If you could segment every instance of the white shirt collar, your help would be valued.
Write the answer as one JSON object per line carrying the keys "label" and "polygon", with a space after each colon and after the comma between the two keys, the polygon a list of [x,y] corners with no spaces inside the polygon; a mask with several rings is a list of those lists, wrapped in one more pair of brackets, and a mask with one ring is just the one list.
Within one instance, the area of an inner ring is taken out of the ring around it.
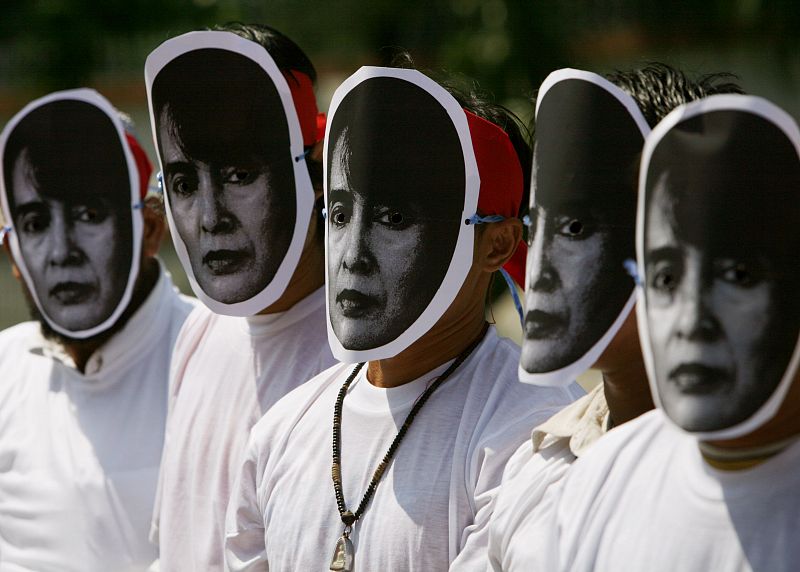
{"label": "white shirt collar", "polygon": [[[109,371],[122,367],[134,359],[145,359],[146,350],[158,340],[162,331],[170,326],[169,320],[159,318],[168,315],[171,301],[175,288],[168,273],[159,260],[159,275],[155,285],[143,303],[129,319],[123,328],[115,334],[92,354],[86,364],[84,377],[91,381],[102,373],[105,380]],[[75,363],[60,344],[40,336],[39,343],[34,344],[31,349],[38,349],[46,356],[56,360],[70,368],[75,369]]]}
{"label": "white shirt collar", "polygon": [[589,393],[563,409],[535,429],[532,434],[534,453],[543,449],[556,440],[569,439],[569,448],[576,457],[580,457],[593,443],[607,432],[609,412],[603,389],[604,384],[600,383]]}

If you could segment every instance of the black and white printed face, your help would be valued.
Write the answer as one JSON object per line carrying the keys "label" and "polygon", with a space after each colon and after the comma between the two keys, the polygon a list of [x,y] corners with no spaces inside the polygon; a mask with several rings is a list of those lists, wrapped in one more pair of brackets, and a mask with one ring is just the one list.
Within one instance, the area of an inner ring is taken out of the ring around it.
{"label": "black and white printed face", "polygon": [[797,199],[800,186],[800,170],[795,146],[775,124],[751,113],[738,110],[719,110],[692,117],[676,125],[659,141],[649,163],[646,186],[643,253],[647,329],[659,402],[669,417],[683,429],[693,432],[710,432],[732,427],[752,417],[776,390],[795,350],[800,328],[800,277],[795,260],[800,241],[800,210]]}
{"label": "black and white printed face", "polygon": [[170,215],[186,251],[192,275],[203,292],[212,299],[225,304],[233,304],[249,300],[265,289],[275,277],[292,242],[297,216],[295,183],[290,148],[289,129],[280,96],[268,74],[253,60],[232,51],[208,48],[191,51],[175,58],[158,72],[151,89],[157,139]]}
{"label": "black and white printed face", "polygon": [[464,208],[465,171],[463,152],[456,128],[442,105],[422,88],[402,79],[378,77],[364,81],[347,94],[337,107],[330,127],[328,149],[327,240],[328,304],[332,328],[341,345],[348,350],[366,350],[383,346],[396,339],[422,315],[441,286],[453,258]]}
{"label": "black and white printed face", "polygon": [[90,330],[107,321],[122,302],[131,275],[134,236],[132,218],[131,188],[127,160],[115,125],[105,112],[87,102],[67,99],[51,102],[34,109],[13,128],[6,143],[3,161],[6,197],[28,284],[44,316],[62,330],[73,332]]}
{"label": "black and white printed face", "polygon": [[566,78],[541,93],[536,119],[536,136],[528,234],[527,277],[521,367],[527,373],[542,374],[559,370],[577,362],[599,342],[623,311],[633,292],[633,283],[624,268],[624,260],[634,258],[636,202],[636,165],[644,139],[640,126],[620,99],[608,90],[617,88],[577,78]]}

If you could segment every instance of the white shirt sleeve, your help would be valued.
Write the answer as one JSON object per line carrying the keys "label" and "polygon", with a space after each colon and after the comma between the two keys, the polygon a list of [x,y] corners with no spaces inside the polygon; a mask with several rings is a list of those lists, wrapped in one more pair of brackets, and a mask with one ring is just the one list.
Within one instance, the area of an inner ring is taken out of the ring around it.
{"label": "white shirt sleeve", "polygon": [[490,522],[495,506],[506,464],[530,433],[529,427],[538,425],[541,419],[547,419],[555,410],[543,410],[530,415],[526,418],[507,423],[503,430],[486,438],[473,454],[478,460],[478,469],[474,480],[473,499],[475,515],[472,524],[465,528],[462,534],[461,547],[457,556],[450,565],[450,571],[460,571],[485,570],[489,540]]}
{"label": "white shirt sleeve", "polygon": [[269,566],[266,557],[265,528],[259,504],[257,487],[259,462],[258,449],[251,433],[251,438],[246,449],[242,466],[231,492],[231,497],[227,508],[224,545],[225,549],[225,568],[231,572],[244,572],[269,571]]}

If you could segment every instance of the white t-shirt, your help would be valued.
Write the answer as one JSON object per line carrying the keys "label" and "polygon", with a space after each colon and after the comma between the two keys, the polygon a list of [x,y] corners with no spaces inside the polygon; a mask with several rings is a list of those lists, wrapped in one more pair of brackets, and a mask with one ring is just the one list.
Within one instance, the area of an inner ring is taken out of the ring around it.
{"label": "white t-shirt", "polygon": [[125,326],[91,356],[82,375],[59,346],[42,338],[39,323],[27,322],[0,332],[0,536],[0,570],[107,572],[144,570],[156,556],[156,550],[148,541],[148,531],[155,493],[167,411],[168,371],[173,343],[194,302],[179,296],[163,270],[152,292]]}
{"label": "white t-shirt", "polygon": [[222,570],[225,512],[232,484],[241,465],[241,459],[251,428],[274,403],[295,388],[335,362],[326,340],[324,288],[320,288],[284,313],[240,318],[215,314],[203,306],[193,312],[179,336],[173,359],[169,422],[159,483],[159,492],[151,535],[160,547],[160,570]]}
{"label": "white t-shirt", "polygon": [[[491,327],[484,340],[447,381],[433,394],[417,416],[350,537],[355,547],[355,570],[362,572],[385,570],[434,571],[459,566],[473,570],[485,565],[486,534],[493,501],[507,459],[530,434],[530,430],[583,392],[578,388],[540,388],[517,381],[518,346],[499,338]],[[253,429],[242,470],[232,494],[226,526],[226,562],[230,569],[284,571],[327,569],[343,527],[336,506],[331,476],[333,410],[338,391],[354,366],[339,364],[325,371],[281,400]],[[365,379],[366,365],[351,386],[343,406],[341,453],[343,489],[347,507],[355,512],[373,474],[417,398],[448,363],[412,382],[392,389],[376,388]]]}
{"label": "white t-shirt", "polygon": [[655,409],[611,432],[575,463],[559,485],[552,501],[535,510],[538,526],[530,527],[531,534],[549,536],[550,551],[540,551],[529,563],[529,570],[568,571],[572,572],[632,570],[654,572],[724,572],[743,571],[796,572],[800,567],[800,440],[776,456],[755,467],[740,471],[718,471],[701,458],[696,439],[669,424],[661,411]]}
{"label": "white t-shirt", "polygon": [[507,464],[490,524],[488,556],[489,562],[488,569],[492,571],[529,571],[531,555],[542,549],[540,545],[541,537],[534,534],[529,530],[534,509],[542,502],[551,486],[561,480],[574,460],[585,453],[602,436],[607,432],[609,412],[603,389],[603,384],[599,384],[588,394],[563,409],[533,431],[532,438],[526,441],[515,453]]}

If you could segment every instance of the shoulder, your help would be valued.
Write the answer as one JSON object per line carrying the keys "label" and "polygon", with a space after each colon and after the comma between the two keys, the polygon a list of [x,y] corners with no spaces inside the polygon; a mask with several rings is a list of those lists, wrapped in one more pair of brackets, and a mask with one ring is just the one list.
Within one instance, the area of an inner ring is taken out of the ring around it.
{"label": "shoulder", "polygon": [[544,387],[523,383],[518,378],[519,347],[508,339],[499,338],[492,327],[474,360],[466,364],[471,370],[472,381],[470,389],[471,397],[482,410],[481,418],[488,422],[484,429],[490,433],[512,426],[523,429],[527,437],[532,429],[543,422],[583,393],[577,386],[563,387]]}
{"label": "shoulder", "polygon": [[321,372],[306,382],[301,384],[276,402],[253,427],[250,438],[251,446],[258,449],[271,448],[270,444],[282,439],[289,433],[296,422],[305,415],[309,408],[329,390],[339,379],[343,380],[354,365],[338,363],[333,366]]}
{"label": "shoulder", "polygon": [[[531,551],[536,552],[536,542],[542,542],[541,535],[530,534],[530,528],[536,526],[536,511],[541,510],[543,501],[553,485],[560,482],[575,459],[566,442],[562,441],[550,447],[547,451],[534,453],[532,443],[528,439],[508,462],[492,517],[490,532],[490,560],[499,564],[504,568],[515,568],[509,562],[518,562],[525,559]],[[521,558],[517,552],[523,553]]]}
{"label": "shoulder", "polygon": [[196,298],[182,294],[177,287],[173,284],[169,275],[165,273],[163,278],[166,282],[164,290],[164,294],[169,300],[171,311],[175,319],[183,322],[196,308],[205,307]]}
{"label": "shoulder", "polygon": [[200,304],[191,308],[186,317],[181,328],[178,339],[194,339],[203,335],[216,321],[217,316],[204,305]]}
{"label": "shoulder", "polygon": [[31,352],[41,354],[46,342],[41,333],[41,325],[37,322],[29,321],[7,328],[0,332],[0,366],[4,372],[0,379],[0,384],[7,386],[13,381],[21,376],[12,373],[20,370],[22,361],[32,355]]}
{"label": "shoulder", "polygon": [[[34,321],[23,322],[0,331],[0,352],[25,348],[42,341],[41,331],[41,327],[39,323]],[[0,358],[4,357],[0,354]]]}
{"label": "shoulder", "polygon": [[3,373],[0,377],[0,411],[11,413],[15,409],[19,407],[19,401],[35,387],[38,391],[48,387],[54,361],[43,354],[45,343],[39,323],[31,321],[21,323],[3,330],[0,334],[0,369]]}
{"label": "shoulder", "polygon": [[562,495],[564,513],[587,509],[598,499],[605,497],[613,497],[621,493],[633,480],[632,475],[642,464],[645,458],[653,456],[669,456],[671,447],[679,440],[677,430],[668,426],[661,410],[653,410],[619,427],[613,429],[600,439],[582,456],[576,461],[564,480]]}

